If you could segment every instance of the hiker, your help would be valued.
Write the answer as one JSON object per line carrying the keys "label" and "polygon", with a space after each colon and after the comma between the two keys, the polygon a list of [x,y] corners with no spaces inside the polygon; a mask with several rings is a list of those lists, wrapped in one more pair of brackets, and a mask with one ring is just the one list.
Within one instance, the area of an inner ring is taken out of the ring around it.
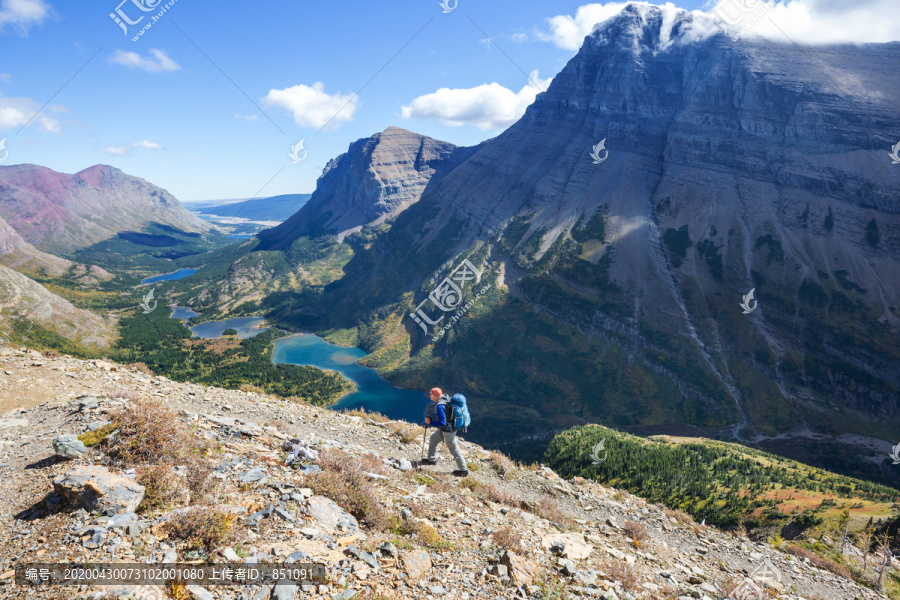
{"label": "hiker", "polygon": [[459,448],[456,438],[456,432],[467,427],[471,420],[467,409],[465,397],[460,394],[455,394],[452,399],[439,388],[433,388],[430,392],[431,403],[426,414],[425,421],[426,427],[435,427],[436,431],[431,435],[427,458],[422,459],[421,464],[436,464],[436,452],[440,441],[444,442],[455,460],[458,468],[451,474],[461,477],[468,476],[469,472],[464,458]]}

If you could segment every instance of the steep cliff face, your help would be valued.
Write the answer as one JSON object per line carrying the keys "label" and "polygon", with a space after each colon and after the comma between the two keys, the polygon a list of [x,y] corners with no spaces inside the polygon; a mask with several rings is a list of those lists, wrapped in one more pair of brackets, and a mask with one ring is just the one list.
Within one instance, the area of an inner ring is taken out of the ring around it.
{"label": "steep cliff face", "polygon": [[395,127],[391,127],[383,132],[354,142],[346,153],[330,161],[326,167],[309,202],[296,214],[280,226],[260,233],[261,249],[281,249],[300,237],[327,234],[338,234],[341,239],[348,233],[368,224],[378,224],[398,214],[419,200],[423,193],[472,154],[476,148],[463,148]]}
{"label": "steep cliff face", "polygon": [[130,230],[137,231],[154,222],[178,228],[190,232],[210,232],[213,228],[183,207],[179,201],[166,191],[139,178],[130,176],[113,167],[98,165],[72,175],[60,173],[35,165],[0,166],[0,215],[29,243],[44,251],[56,254],[66,254],[114,236],[120,232]]}
{"label": "steep cliff face", "polygon": [[[733,41],[685,11],[630,5],[587,37],[583,47],[519,121],[426,191],[421,200],[398,216],[390,231],[346,265],[344,278],[327,289],[319,314],[351,313],[359,320],[381,322],[389,310],[410,336],[368,327],[362,343],[394,358],[382,364],[400,380],[420,383],[410,365],[426,365],[484,397],[503,398],[538,409],[635,427],[682,423],[758,441],[801,424],[831,432],[851,430],[885,436],[900,419],[900,358],[897,333],[900,299],[900,170],[888,157],[900,114],[900,44],[806,48],[768,42]],[[435,344],[408,315],[464,255],[487,269],[483,277],[507,287],[511,301],[480,301]],[[754,287],[758,308],[745,316],[739,302]],[[396,361],[409,338],[415,363]],[[588,155],[601,140],[606,140],[596,162]]]}

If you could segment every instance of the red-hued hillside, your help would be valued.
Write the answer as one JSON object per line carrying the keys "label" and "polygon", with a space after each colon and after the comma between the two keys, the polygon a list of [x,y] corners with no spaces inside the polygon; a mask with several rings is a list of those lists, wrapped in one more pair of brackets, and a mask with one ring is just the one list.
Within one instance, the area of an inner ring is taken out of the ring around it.
{"label": "red-hued hillside", "polygon": [[96,165],[73,175],[61,173],[37,165],[0,166],[0,216],[29,243],[44,251],[56,254],[66,254],[107,239],[122,231],[139,231],[150,223],[156,222],[190,232],[208,232],[212,227],[191,213],[170,193],[142,179],[128,175],[116,168],[104,165]]}

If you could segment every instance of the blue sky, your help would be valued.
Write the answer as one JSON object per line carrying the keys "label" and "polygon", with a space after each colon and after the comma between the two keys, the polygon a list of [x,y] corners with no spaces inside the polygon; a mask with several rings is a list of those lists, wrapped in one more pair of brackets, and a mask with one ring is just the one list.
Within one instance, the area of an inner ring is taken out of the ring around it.
{"label": "blue sky", "polygon": [[[543,87],[575,53],[587,22],[616,8],[597,4],[579,10],[586,2],[525,0],[459,1],[455,10],[444,15],[438,0],[307,2],[260,0],[254,2],[177,0],[136,42],[131,39],[169,0],[126,0],[120,9],[130,20],[146,17],[125,34],[110,17],[121,0],[0,0],[0,139],[6,138],[7,164],[34,163],[72,174],[97,163],[109,164],[165,188],[184,201],[311,192],[325,162],[347,150],[348,143],[395,125],[461,145],[473,145],[504,130],[533,98],[525,73]],[[304,137],[307,160],[292,165],[288,152]],[[701,9],[701,0],[684,0],[677,5],[688,10]],[[350,99],[350,104],[320,132],[323,123]],[[832,0],[793,0],[797,3],[828,4]],[[436,94],[441,87],[468,91]],[[135,6],[140,3],[155,9],[145,13]],[[461,114],[451,114],[462,105],[469,107]],[[49,105],[22,127],[52,97]],[[882,0],[859,0],[866,5]]]}

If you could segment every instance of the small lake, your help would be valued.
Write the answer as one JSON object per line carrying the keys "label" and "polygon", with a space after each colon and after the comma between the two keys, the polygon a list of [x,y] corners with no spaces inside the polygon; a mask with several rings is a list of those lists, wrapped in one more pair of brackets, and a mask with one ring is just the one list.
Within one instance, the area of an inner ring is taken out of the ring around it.
{"label": "small lake", "polygon": [[171,318],[181,320],[188,320],[192,318],[200,315],[200,314],[186,307],[173,306],[172,311]]}
{"label": "small lake", "polygon": [[400,419],[421,424],[425,410],[429,402],[425,390],[406,390],[394,387],[375,370],[358,364],[357,361],[367,355],[362,349],[336,346],[315,335],[309,334],[300,334],[276,341],[273,356],[273,363],[278,364],[282,363],[314,366],[319,368],[337,371],[355,383],[357,387],[357,391],[346,396],[331,408],[337,410],[363,408],[367,411],[381,413],[392,419]]}
{"label": "small lake", "polygon": [[183,279],[197,272],[197,269],[180,269],[174,272],[155,276],[144,279],[141,282],[142,285],[146,284],[155,283],[161,281],[171,281]]}
{"label": "small lake", "polygon": [[222,320],[205,322],[190,328],[193,333],[194,337],[203,338],[217,338],[221,337],[226,329],[234,329],[238,331],[238,339],[244,339],[256,336],[269,328],[259,328],[259,326],[265,319],[261,317],[239,317]]}

